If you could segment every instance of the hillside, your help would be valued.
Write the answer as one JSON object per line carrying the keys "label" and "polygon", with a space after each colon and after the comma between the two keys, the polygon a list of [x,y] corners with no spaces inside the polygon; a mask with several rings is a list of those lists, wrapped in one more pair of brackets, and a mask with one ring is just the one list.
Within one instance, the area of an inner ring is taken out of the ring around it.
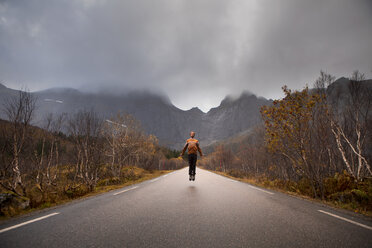
{"label": "hillside", "polygon": [[[193,108],[187,111],[180,110],[172,104],[167,97],[144,91],[140,92],[129,92],[125,94],[117,95],[105,93],[87,93],[69,88],[55,88],[32,93],[37,97],[37,110],[34,125],[43,126],[43,121],[48,113],[73,113],[80,109],[93,109],[105,118],[110,118],[119,112],[123,112],[131,114],[140,121],[145,131],[149,134],[153,134],[158,137],[161,144],[177,149],[181,148],[190,130],[194,130],[204,146],[223,139],[230,137],[255,126],[260,122],[259,108],[263,105],[270,104],[270,101],[263,98],[258,98],[254,95],[249,93],[243,93],[238,99],[234,99],[227,97],[221,102],[220,106],[211,109],[208,113],[203,113],[199,108]],[[7,98],[16,95],[17,91],[0,85],[0,104],[2,105]],[[5,118],[2,112],[1,118]]]}
{"label": "hillside", "polygon": [[[197,136],[201,141],[202,146],[207,146],[222,140],[230,138],[247,132],[261,122],[261,117],[259,111],[261,106],[270,104],[271,100],[259,97],[257,97],[253,94],[245,92],[235,99],[228,96],[224,99],[218,107],[213,108],[206,113],[197,108],[193,108],[187,111],[182,110],[174,106],[167,97],[146,91],[133,91],[122,94],[96,93],[87,93],[69,88],[54,88],[33,93],[37,98],[37,110],[34,125],[43,126],[43,121],[48,113],[73,113],[80,109],[93,109],[105,118],[109,118],[120,112],[131,114],[140,121],[145,131],[149,134],[153,134],[158,137],[160,144],[176,149],[180,149],[188,135],[189,131],[193,130],[197,132]],[[341,106],[346,104],[348,86],[350,82],[348,79],[341,77],[328,87],[327,92],[328,97],[331,103]],[[0,104],[2,105],[7,98],[16,95],[17,91],[0,84]],[[365,80],[360,84],[371,92],[372,80]],[[4,118],[3,112],[0,117]]]}
{"label": "hillside", "polygon": [[[338,109],[339,113],[343,113],[350,103],[350,92],[351,82],[348,78],[342,77],[333,82],[326,90],[327,99],[331,106]],[[208,144],[204,149],[206,153],[213,152],[215,148],[219,145],[224,145],[235,151],[240,145],[254,142],[256,136],[261,132],[264,132],[260,128],[254,129],[250,128],[239,132],[235,131],[230,137],[226,137],[223,139],[218,139],[215,141]],[[369,94],[371,100],[372,102],[372,80],[364,80],[359,82],[357,87],[358,93],[355,93],[358,95],[362,93],[365,94]],[[230,123],[235,122],[242,123],[247,122],[253,120],[245,119],[248,115],[243,115],[236,118],[230,118]],[[229,99],[225,99],[221,104],[222,105],[218,108],[223,109],[221,106],[225,106],[229,104]],[[253,106],[254,102],[246,103],[242,106],[247,105]],[[250,116],[256,116],[256,113],[252,112]],[[232,104],[236,106],[236,101]],[[372,111],[368,113],[372,116]],[[259,106],[256,106],[256,109],[259,109]],[[211,109],[210,113],[214,111]],[[251,108],[252,111],[255,108]],[[233,126],[237,126],[234,123]],[[230,126],[224,126],[227,128]],[[225,127],[220,127],[223,129]],[[259,105],[261,106],[265,104]],[[223,123],[227,123],[227,121]]]}

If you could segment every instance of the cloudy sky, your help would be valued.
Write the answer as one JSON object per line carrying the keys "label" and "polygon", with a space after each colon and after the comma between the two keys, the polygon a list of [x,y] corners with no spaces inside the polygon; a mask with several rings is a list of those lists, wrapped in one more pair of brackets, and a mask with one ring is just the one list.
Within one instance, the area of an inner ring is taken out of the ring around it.
{"label": "cloudy sky", "polygon": [[0,81],[12,89],[26,86],[31,90],[39,90],[54,87],[72,87],[85,90],[104,90],[112,92],[124,92],[131,89],[149,89],[167,94],[173,103],[182,110],[197,106],[205,111],[218,105],[227,94],[238,95],[244,90],[269,98],[282,97],[281,86],[286,84],[291,88],[300,89],[307,84],[312,85],[322,69],[338,77],[349,76],[355,68],[365,73],[368,78],[372,78],[372,1],[364,0],[175,0],[0,0]]}

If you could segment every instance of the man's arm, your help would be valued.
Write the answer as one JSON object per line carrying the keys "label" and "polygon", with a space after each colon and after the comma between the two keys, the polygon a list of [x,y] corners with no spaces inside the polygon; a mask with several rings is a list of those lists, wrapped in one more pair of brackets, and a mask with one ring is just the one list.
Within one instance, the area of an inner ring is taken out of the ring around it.
{"label": "man's arm", "polygon": [[180,156],[183,156],[188,146],[188,145],[187,141],[186,144],[185,144],[181,154]]}
{"label": "man's arm", "polygon": [[203,155],[202,151],[199,145],[199,142],[196,143],[197,147],[197,148],[200,154],[200,156],[204,156]]}

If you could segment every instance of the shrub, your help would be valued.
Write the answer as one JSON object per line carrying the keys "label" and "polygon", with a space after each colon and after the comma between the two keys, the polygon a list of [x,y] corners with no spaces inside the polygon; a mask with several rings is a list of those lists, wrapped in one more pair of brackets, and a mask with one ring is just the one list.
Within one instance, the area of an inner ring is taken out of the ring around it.
{"label": "shrub", "polygon": [[371,201],[367,193],[361,190],[357,189],[353,189],[351,192],[352,195],[354,200],[358,202],[359,203],[363,204],[367,204]]}
{"label": "shrub", "polygon": [[228,171],[227,174],[234,177],[239,178],[243,178],[245,177],[245,173],[239,170],[233,169],[232,169]]}
{"label": "shrub", "polygon": [[97,185],[98,187],[102,186],[106,186],[111,185],[120,184],[121,182],[120,178],[116,177],[112,177],[110,178],[106,178],[98,181]]}
{"label": "shrub", "polygon": [[65,195],[69,198],[73,199],[74,198],[80,197],[88,193],[89,192],[89,188],[85,185],[84,184],[80,184],[75,186],[73,185],[72,185],[66,190],[65,191]]}

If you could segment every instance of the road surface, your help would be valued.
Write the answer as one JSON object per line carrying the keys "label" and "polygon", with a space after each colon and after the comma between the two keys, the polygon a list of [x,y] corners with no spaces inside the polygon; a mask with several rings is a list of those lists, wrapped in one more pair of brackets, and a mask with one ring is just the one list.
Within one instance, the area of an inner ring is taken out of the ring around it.
{"label": "road surface", "polygon": [[62,206],[5,222],[0,225],[0,247],[166,247],[318,247],[372,247],[372,223],[370,219],[339,211],[280,193],[263,189],[229,179],[198,168],[195,182],[189,182],[186,168],[158,178]]}

